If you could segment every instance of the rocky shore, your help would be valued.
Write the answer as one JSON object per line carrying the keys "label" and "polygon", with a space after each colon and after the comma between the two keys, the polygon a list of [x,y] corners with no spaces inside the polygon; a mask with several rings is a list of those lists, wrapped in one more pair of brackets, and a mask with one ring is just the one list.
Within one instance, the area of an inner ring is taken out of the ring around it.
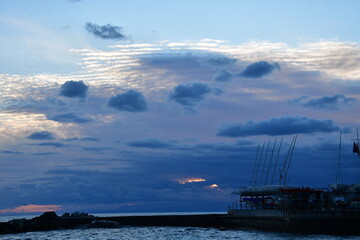
{"label": "rocky shore", "polygon": [[44,212],[41,216],[30,219],[17,219],[6,222],[0,222],[0,234],[23,233],[21,232],[42,231],[72,229],[101,228],[117,228],[128,225],[137,226],[178,226],[201,227],[222,227],[221,218],[222,214],[192,215],[172,215],[150,216],[133,216],[111,217],[97,217],[84,213],[66,213],[59,217],[55,212]]}

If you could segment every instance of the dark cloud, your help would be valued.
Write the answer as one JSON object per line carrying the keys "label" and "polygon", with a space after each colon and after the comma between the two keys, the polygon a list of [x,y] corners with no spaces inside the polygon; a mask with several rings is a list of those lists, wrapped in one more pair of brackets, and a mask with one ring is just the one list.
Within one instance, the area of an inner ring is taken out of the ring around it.
{"label": "dark cloud", "polygon": [[67,146],[69,146],[62,143],[56,142],[41,142],[43,143],[36,144],[34,145],[43,146],[48,146],[58,148],[62,148]]}
{"label": "dark cloud", "polygon": [[224,66],[234,64],[237,60],[237,59],[226,57],[219,57],[217,58],[212,58],[207,61],[207,63],[208,63],[215,66]]}
{"label": "dark cloud", "polygon": [[61,87],[60,91],[60,95],[63,96],[72,98],[77,97],[81,98],[85,98],[87,94],[88,86],[81,81],[66,81]]}
{"label": "dark cloud", "polygon": [[347,134],[353,133],[353,128],[351,127],[345,127],[341,129],[342,133]]}
{"label": "dark cloud", "polygon": [[53,134],[51,132],[47,131],[41,131],[39,132],[35,132],[29,135],[27,138],[33,140],[53,140],[54,138]]}
{"label": "dark cloud", "polygon": [[65,140],[68,141],[85,141],[96,142],[100,140],[98,138],[90,137],[84,137],[80,138],[76,137],[77,138],[70,138]]}
{"label": "dark cloud", "polygon": [[318,109],[334,110],[338,110],[341,106],[350,106],[354,104],[357,100],[354,98],[347,97],[343,95],[338,94],[338,95],[331,96],[327,96],[320,98],[309,99],[309,97],[305,96],[303,96],[299,98],[294,99],[288,102],[291,105],[301,106],[309,108]]}
{"label": "dark cloud", "polygon": [[194,83],[190,85],[178,85],[178,86],[174,88],[173,92],[170,94],[170,98],[180,104],[187,106],[193,106],[200,101],[204,99],[205,95],[213,91],[212,90],[212,89],[205,84],[199,83]]}
{"label": "dark cloud", "polygon": [[0,153],[9,154],[16,154],[14,155],[20,154],[24,154],[21,152],[17,151],[3,150],[4,151],[0,151]]}
{"label": "dark cloud", "polygon": [[131,146],[132,147],[145,148],[158,149],[162,149],[171,147],[172,145],[168,142],[159,139],[151,138],[147,138],[149,139],[134,140],[127,143],[127,145]]}
{"label": "dark cloud", "polygon": [[265,61],[260,61],[251,64],[246,67],[241,73],[237,74],[237,76],[251,78],[259,78],[270,73],[276,69],[280,70],[280,67],[278,63],[275,63],[271,64]]}
{"label": "dark cloud", "polygon": [[102,152],[107,150],[111,150],[113,148],[107,147],[84,147],[81,149],[85,151],[96,152]]}
{"label": "dark cloud", "polygon": [[152,72],[156,69],[160,69],[162,71],[157,71],[158,78],[172,79],[175,78],[180,82],[188,82],[192,79],[197,79],[197,81],[206,81],[209,79],[211,79],[214,74],[214,66],[208,63],[209,58],[207,53],[205,53],[206,57],[196,55],[192,52],[187,54],[174,54],[170,53],[162,54],[156,54],[146,57],[141,58],[141,63],[143,67],[150,69],[147,71]]}
{"label": "dark cloud", "polygon": [[214,153],[228,152],[226,153],[234,152],[243,152],[247,150],[245,149],[249,149],[253,150],[253,147],[251,146],[243,147],[239,147],[238,145],[222,143],[200,143],[202,144],[198,144],[188,150],[208,150],[213,152]]}
{"label": "dark cloud", "polygon": [[136,112],[142,112],[147,110],[147,105],[146,101],[141,92],[139,92],[135,90],[130,90],[125,93],[121,94],[119,94],[110,98],[108,102],[108,106],[116,109],[121,111]]}
{"label": "dark cloud", "polygon": [[47,119],[59,122],[66,123],[79,123],[79,124],[91,122],[92,121],[91,119],[80,116],[78,114],[72,113],[67,113],[63,114],[59,114],[53,115],[51,116],[47,115]]}
{"label": "dark cloud", "polygon": [[306,134],[318,132],[329,132],[338,131],[339,127],[335,126],[332,120],[317,120],[299,116],[294,117],[287,116],[280,118],[273,118],[269,120],[257,122],[249,121],[245,123],[236,123],[228,124],[224,126],[218,130],[217,136],[236,137],[241,137],[259,135],[269,135],[274,136],[278,135],[301,134]]}
{"label": "dark cloud", "polygon": [[85,26],[85,29],[90,33],[96,36],[97,37],[104,39],[127,40],[126,39],[128,38],[126,36],[122,34],[122,28],[118,26],[114,26],[109,24],[101,26],[96,24],[90,23],[92,22],[87,22]]}
{"label": "dark cloud", "polygon": [[248,140],[240,139],[236,141],[236,144],[241,146],[250,145],[254,144],[254,142]]}
{"label": "dark cloud", "polygon": [[42,156],[46,156],[55,155],[59,153],[53,152],[42,152],[38,153],[33,153],[29,155]]}
{"label": "dark cloud", "polygon": [[215,81],[224,82],[230,81],[234,78],[235,74],[228,71],[229,70],[223,69],[219,71],[215,74],[214,79]]}

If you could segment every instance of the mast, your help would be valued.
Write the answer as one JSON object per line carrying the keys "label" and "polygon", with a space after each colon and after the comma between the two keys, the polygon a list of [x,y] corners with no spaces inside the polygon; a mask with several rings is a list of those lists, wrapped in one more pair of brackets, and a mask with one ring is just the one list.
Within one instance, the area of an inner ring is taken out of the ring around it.
{"label": "mast", "polygon": [[341,174],[341,151],[342,137],[342,133],[340,129],[339,144],[339,152],[338,156],[337,171],[336,183],[338,184],[342,183]]}
{"label": "mast", "polygon": [[260,144],[259,142],[256,155],[254,165],[252,174],[251,185],[254,185],[254,180],[257,164],[258,159],[258,155],[260,148]]}
{"label": "mast", "polygon": [[278,162],[279,157],[282,144],[283,138],[284,137],[282,137],[280,142],[278,150],[276,159],[274,167],[272,177],[272,181],[271,179],[272,184],[275,184],[275,179],[274,179],[277,168]]}
{"label": "mast", "polygon": [[292,157],[296,142],[297,138],[297,134],[293,139],[292,144],[289,149],[289,157],[288,162],[285,173],[283,174],[285,175],[284,178],[284,186],[286,186],[287,181],[287,177],[288,173],[291,163]]}
{"label": "mast", "polygon": [[[357,161],[357,180],[359,183],[360,179],[360,159]],[[357,133],[357,137],[355,141],[357,140],[357,150],[359,149],[359,143],[360,139],[359,138],[359,134],[358,127],[356,127]],[[358,157],[360,158],[360,155],[359,151],[356,152],[358,153]]]}
{"label": "mast", "polygon": [[254,179],[254,183],[257,184],[257,179],[259,172],[259,170],[260,166],[263,153],[265,145],[265,143],[264,141],[260,155],[260,157],[257,165]]}
{"label": "mast", "polygon": [[274,152],[277,140],[276,137],[274,142],[272,151],[268,167],[265,181],[265,185],[267,184],[268,180],[269,173],[271,166]]}
{"label": "mast", "polygon": [[263,166],[260,180],[260,184],[264,183],[263,182],[263,177],[265,169],[267,158],[268,152],[270,141],[271,140],[269,140],[267,145],[265,157],[263,164]]}
{"label": "mast", "polygon": [[359,158],[357,162],[357,180],[359,183],[360,179],[360,159],[359,142],[360,142],[359,135],[358,127],[356,127],[357,134],[357,138],[355,139],[351,139],[354,141],[353,144],[353,153],[357,153],[357,154]]}

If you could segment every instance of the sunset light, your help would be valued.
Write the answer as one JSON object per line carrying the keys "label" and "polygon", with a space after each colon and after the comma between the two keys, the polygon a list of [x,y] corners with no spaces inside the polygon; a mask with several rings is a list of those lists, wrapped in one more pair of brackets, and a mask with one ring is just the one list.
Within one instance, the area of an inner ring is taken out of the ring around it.
{"label": "sunset light", "polygon": [[14,208],[8,209],[4,209],[0,210],[0,213],[38,213],[50,211],[57,211],[62,209],[62,206],[60,205],[38,205],[28,204],[30,205],[16,207]]}
{"label": "sunset light", "polygon": [[186,178],[184,179],[180,179],[176,180],[181,184],[192,183],[202,182],[206,181],[206,179],[200,178]]}

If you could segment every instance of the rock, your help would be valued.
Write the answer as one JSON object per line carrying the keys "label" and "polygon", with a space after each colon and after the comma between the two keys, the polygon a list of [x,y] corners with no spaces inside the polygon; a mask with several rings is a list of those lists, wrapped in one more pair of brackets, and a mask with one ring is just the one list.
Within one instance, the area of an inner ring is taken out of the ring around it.
{"label": "rock", "polygon": [[87,214],[89,213],[79,212],[75,212],[69,215],[71,216],[68,217],[74,218],[89,217],[95,217],[92,215]]}
{"label": "rock", "polygon": [[67,212],[63,214],[62,213],[61,218],[69,218],[70,217],[70,213]]}
{"label": "rock", "polygon": [[121,227],[121,224],[119,222],[106,220],[94,220],[86,227],[89,228],[117,228]]}
{"label": "rock", "polygon": [[8,222],[12,231],[15,232],[21,232],[23,231],[27,220],[24,218],[22,219],[15,219]]}
{"label": "rock", "polygon": [[54,211],[50,211],[48,212],[44,212],[41,216],[37,217],[42,220],[55,220],[59,219],[59,217]]}

